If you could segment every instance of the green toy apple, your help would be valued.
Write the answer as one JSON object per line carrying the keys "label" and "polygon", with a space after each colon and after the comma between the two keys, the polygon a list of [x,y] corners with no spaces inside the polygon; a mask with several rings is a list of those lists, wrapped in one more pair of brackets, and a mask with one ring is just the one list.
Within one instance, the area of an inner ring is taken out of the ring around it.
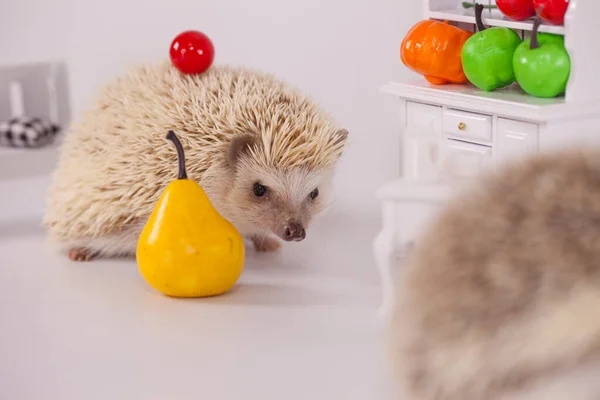
{"label": "green toy apple", "polygon": [[538,16],[533,26],[531,39],[524,40],[514,53],[513,64],[517,82],[526,93],[535,97],[550,98],[560,95],[565,92],[570,73],[570,57],[564,45],[564,36],[546,33],[537,33],[541,20]]}
{"label": "green toy apple", "polygon": [[522,42],[518,34],[511,29],[502,27],[485,28],[482,19],[483,5],[476,3],[475,14],[478,32],[473,35],[464,43],[461,53],[461,59],[464,72],[468,80],[481,90],[490,91],[510,85],[516,80],[513,68],[513,56],[516,49]]}

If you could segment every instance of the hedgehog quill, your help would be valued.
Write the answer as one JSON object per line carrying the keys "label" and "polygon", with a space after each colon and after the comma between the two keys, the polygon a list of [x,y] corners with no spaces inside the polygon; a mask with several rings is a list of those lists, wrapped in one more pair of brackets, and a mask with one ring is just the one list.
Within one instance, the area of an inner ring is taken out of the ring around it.
{"label": "hedgehog quill", "polygon": [[332,180],[336,165],[346,148],[348,131],[337,126],[331,116],[306,96],[269,74],[242,68],[214,66],[202,75],[183,75],[168,62],[137,67],[106,85],[92,104],[68,130],[48,193],[44,224],[48,230],[50,242],[76,262],[98,257],[134,256],[138,237],[162,190],[174,176],[177,155],[165,139],[165,132],[175,130],[186,150],[188,176],[201,184],[216,209],[253,243],[256,251],[273,251],[280,247],[280,241],[299,241],[304,239],[310,222],[330,205],[333,198]]}

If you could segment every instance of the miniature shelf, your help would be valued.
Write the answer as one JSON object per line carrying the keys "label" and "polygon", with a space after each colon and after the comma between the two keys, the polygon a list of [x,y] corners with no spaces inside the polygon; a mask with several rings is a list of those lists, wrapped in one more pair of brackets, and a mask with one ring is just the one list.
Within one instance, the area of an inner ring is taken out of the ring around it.
{"label": "miniature shelf", "polygon": [[564,97],[546,99],[533,97],[527,94],[516,84],[491,92],[482,91],[470,84],[457,84],[433,85],[423,80],[418,78],[404,82],[390,82],[381,88],[382,92],[425,103],[444,104],[453,107],[470,109],[485,113],[508,116],[526,121],[541,122],[555,119],[566,118],[593,113],[600,109],[600,100],[577,103],[567,102]]}
{"label": "miniature shelf", "polygon": [[[498,10],[484,10],[482,17],[483,21],[486,26],[505,27],[517,30],[531,31],[533,27],[533,20],[519,21],[514,21],[507,18]],[[428,11],[428,19],[445,20],[475,24],[475,18],[474,9],[454,9],[438,11]],[[539,28],[539,32],[544,32],[563,35],[565,34],[565,27],[561,25],[542,24]]]}
{"label": "miniature shelf", "polygon": [[50,61],[4,66],[0,66],[0,121],[17,116],[38,117],[57,124],[61,128],[53,143],[37,148],[14,148],[0,146],[0,181],[43,176],[49,176],[55,168],[64,134],[70,124],[71,118],[70,101],[67,68],[65,63],[61,61]]}

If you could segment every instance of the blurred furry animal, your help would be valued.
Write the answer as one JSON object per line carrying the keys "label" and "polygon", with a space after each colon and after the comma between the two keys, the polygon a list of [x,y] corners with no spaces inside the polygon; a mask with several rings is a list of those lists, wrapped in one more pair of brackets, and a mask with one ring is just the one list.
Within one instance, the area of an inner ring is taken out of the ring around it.
{"label": "blurred furry animal", "polygon": [[600,399],[600,233],[600,151],[570,150],[534,156],[477,179],[474,185],[450,201],[417,242],[402,266],[389,332],[389,343],[395,372],[404,400],[517,400]]}
{"label": "blurred furry animal", "polygon": [[276,250],[280,245],[275,236],[287,241],[303,240],[310,221],[330,205],[333,197],[331,183],[336,163],[344,151],[348,132],[336,126],[331,117],[306,97],[268,74],[241,68],[214,66],[203,75],[182,75],[167,60],[153,65],[144,65],[109,83],[80,120],[73,124],[66,137],[48,194],[44,223],[48,229],[51,243],[68,252],[70,259],[88,260],[96,256],[134,255],[138,236],[166,184],[177,177],[177,160],[174,148],[165,138],[167,131],[173,129],[184,144],[188,177],[200,182],[216,209],[254,243],[258,251]]}

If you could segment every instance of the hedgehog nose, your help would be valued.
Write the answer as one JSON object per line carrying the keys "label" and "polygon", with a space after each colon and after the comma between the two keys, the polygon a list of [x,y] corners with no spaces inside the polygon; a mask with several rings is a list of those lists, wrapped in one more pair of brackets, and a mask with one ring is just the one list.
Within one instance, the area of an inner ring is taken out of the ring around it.
{"label": "hedgehog nose", "polygon": [[306,237],[306,233],[304,227],[300,223],[294,222],[290,222],[285,226],[284,233],[284,239],[287,241],[301,241]]}

